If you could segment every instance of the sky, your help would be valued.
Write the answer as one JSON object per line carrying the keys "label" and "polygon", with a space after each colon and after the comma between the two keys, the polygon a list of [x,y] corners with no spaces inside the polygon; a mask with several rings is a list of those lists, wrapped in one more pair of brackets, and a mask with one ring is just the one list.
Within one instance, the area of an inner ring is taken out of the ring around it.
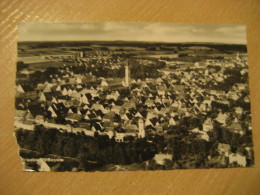
{"label": "sky", "polygon": [[112,41],[116,40],[127,41],[139,41],[162,42],[206,42],[240,44],[246,44],[246,26],[242,25],[230,25],[208,24],[184,24],[162,23],[141,23],[111,22],[106,22],[102,23],[20,23],[18,29],[18,41]]}

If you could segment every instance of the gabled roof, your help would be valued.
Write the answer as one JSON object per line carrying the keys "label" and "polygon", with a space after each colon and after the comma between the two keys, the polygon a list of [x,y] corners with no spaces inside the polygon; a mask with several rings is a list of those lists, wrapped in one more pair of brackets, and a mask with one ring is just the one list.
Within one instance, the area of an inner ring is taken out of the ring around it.
{"label": "gabled roof", "polygon": [[155,103],[155,101],[150,99],[147,99],[145,102],[146,105],[154,105]]}
{"label": "gabled roof", "polygon": [[34,90],[31,86],[22,84],[21,86],[24,91],[25,92],[34,91]]}
{"label": "gabled roof", "polygon": [[55,91],[53,92],[48,92],[44,93],[44,95],[46,98],[46,100],[51,101],[53,96],[54,98],[55,96],[55,98],[62,95],[60,91]]}
{"label": "gabled roof", "polygon": [[55,104],[51,105],[51,106],[57,115],[64,114],[66,114],[68,112],[68,108],[65,107],[63,103],[57,103],[59,104]]}
{"label": "gabled roof", "polygon": [[25,110],[16,110],[16,115],[14,116],[19,117],[24,117],[27,113],[27,111]]}
{"label": "gabled roof", "polygon": [[138,130],[138,126],[135,124],[133,124],[129,122],[129,124],[128,122],[125,126],[126,131],[130,132],[128,131],[134,131]]}
{"label": "gabled roof", "polygon": [[136,106],[135,102],[131,101],[128,101],[124,103],[122,107],[130,109],[128,108],[136,108]]}
{"label": "gabled roof", "polygon": [[225,152],[229,152],[231,148],[229,144],[219,143],[218,146],[218,150]]}
{"label": "gabled roof", "polygon": [[103,128],[101,124],[99,123],[93,123],[93,127],[94,126],[96,130],[102,130]]}
{"label": "gabled roof", "polygon": [[88,114],[88,117],[91,119],[96,119],[97,116],[95,112],[90,113],[92,114]]}
{"label": "gabled roof", "polygon": [[118,111],[119,112],[122,108],[122,106],[120,106],[114,105],[111,109],[111,111]]}
{"label": "gabled roof", "polygon": [[233,131],[231,130],[238,131],[243,131],[243,130],[240,124],[238,123],[233,122],[229,127],[230,130]]}
{"label": "gabled roof", "polygon": [[34,118],[35,117],[38,115],[43,115],[43,113],[44,115],[43,110],[40,105],[30,105],[29,104],[28,109]]}
{"label": "gabled roof", "polygon": [[90,123],[83,122],[79,122],[79,126],[80,128],[84,128],[88,130],[92,129],[91,128],[91,127]]}
{"label": "gabled roof", "polygon": [[96,110],[95,112],[97,116],[103,116],[105,114],[100,110]]}
{"label": "gabled roof", "polygon": [[104,108],[102,104],[93,104],[91,108],[91,109],[100,110],[104,110]]}
{"label": "gabled roof", "polygon": [[185,89],[185,85],[174,85],[174,89],[178,91],[184,91]]}
{"label": "gabled roof", "polygon": [[158,121],[159,120],[155,117],[151,119],[150,118],[151,123],[155,126]]}
{"label": "gabled roof", "polygon": [[73,120],[81,121],[80,120],[82,119],[82,115],[74,113],[68,113],[66,117],[66,119]]}
{"label": "gabled roof", "polygon": [[115,117],[115,112],[112,111],[104,115],[103,119],[107,119],[111,121],[113,121],[114,115]]}
{"label": "gabled roof", "polygon": [[60,100],[70,100],[71,98],[71,97],[64,95],[66,96],[58,96],[57,99]]}

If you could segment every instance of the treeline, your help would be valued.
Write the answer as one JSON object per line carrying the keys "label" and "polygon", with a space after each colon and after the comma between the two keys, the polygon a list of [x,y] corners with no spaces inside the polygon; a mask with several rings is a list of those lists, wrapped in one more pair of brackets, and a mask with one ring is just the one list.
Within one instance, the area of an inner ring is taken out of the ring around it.
{"label": "treeline", "polygon": [[[208,141],[198,138],[198,134],[194,133],[190,133],[189,130],[191,125],[184,125],[174,126],[170,129],[172,137],[167,139],[161,138],[160,142],[154,142],[159,143],[158,150],[164,153],[172,154],[172,160],[167,159],[163,165],[157,165],[153,159],[149,161],[148,169],[153,170],[177,169],[196,168],[204,168],[229,166],[228,164],[224,165],[220,162],[213,164],[208,160],[208,155],[212,158],[219,157],[218,147],[218,143],[223,143],[231,145],[231,153],[240,153],[245,155],[247,159],[247,166],[252,166],[254,162],[253,156],[248,153],[244,148],[247,147],[251,148],[253,146],[252,139],[252,135],[251,131],[246,131],[245,135],[241,135],[233,132],[229,129],[221,126],[221,125],[216,123],[214,127],[212,132],[208,132],[209,140],[211,141]],[[200,121],[194,120],[193,123],[195,124]]]}
{"label": "treeline", "polygon": [[40,153],[40,155],[45,156],[49,154],[53,154],[66,157],[76,158],[83,162],[92,161],[103,165],[110,164],[129,164],[142,162],[152,158],[156,152],[153,144],[149,143],[143,139],[141,139],[131,142],[118,143],[114,139],[110,139],[106,136],[95,135],[94,137],[90,137],[83,134],[62,133],[54,129],[50,129],[36,128],[35,131],[29,131],[20,129],[16,131],[16,135],[18,143],[20,147],[29,150],[36,151]]}
{"label": "treeline", "polygon": [[[153,159],[154,155],[161,152],[164,153],[172,154],[174,157],[165,164],[167,169],[182,168],[188,167],[193,168],[203,167],[207,159],[206,158],[213,144],[199,139],[195,139],[195,136],[180,132],[179,135],[170,139],[166,139],[162,136],[155,135],[152,142],[149,142],[145,139],[128,139],[128,141],[121,143],[116,142],[114,139],[110,139],[106,136],[95,135],[94,137],[87,136],[82,133],[78,134],[68,133],[62,133],[54,129],[45,129],[41,127],[34,130],[36,131],[30,131],[19,129],[16,132],[17,141],[20,147],[31,151],[35,151],[39,154],[36,156],[46,157],[52,154],[65,157],[77,158],[83,166],[85,170],[91,170],[89,166],[93,166],[96,168],[100,167],[104,165],[115,164],[123,165],[135,163],[141,163],[148,160],[151,164],[146,168],[151,169],[165,169],[155,164]],[[183,164],[185,159],[186,166]]]}
{"label": "treeline", "polygon": [[[53,75],[57,75],[60,76],[61,74],[59,70],[59,68],[53,67],[49,67],[44,71],[40,71],[38,70],[33,73],[29,74],[29,79],[18,84],[24,84],[28,85],[33,88],[34,88],[38,85],[37,84],[46,82],[47,80],[48,82],[52,81],[53,78],[52,77]],[[19,65],[19,67],[23,66],[24,65]]]}
{"label": "treeline", "polygon": [[130,61],[131,67],[130,65],[131,73],[131,78],[137,79],[150,78],[157,78],[161,75],[160,74],[158,71],[158,69],[161,69],[166,67],[166,63],[162,61],[154,60],[152,64],[145,64],[145,65],[140,63],[140,62],[133,59],[134,60]]}
{"label": "treeline", "polygon": [[247,73],[243,75],[242,75],[240,71],[243,69],[239,68],[235,67],[237,68],[228,68],[224,70],[223,75],[227,76],[226,77],[223,82],[224,83],[220,83],[217,85],[215,85],[211,82],[210,84],[209,82],[207,86],[204,87],[206,88],[214,90],[221,90],[226,92],[230,91],[235,84],[240,83],[248,83],[248,75]]}
{"label": "treeline", "polygon": [[163,140],[160,146],[168,148],[163,152],[168,154],[172,154],[172,159],[165,159],[163,165],[158,165],[154,159],[149,160],[149,165],[148,163],[147,169],[152,170],[165,170],[180,169],[201,168],[205,168],[209,167],[208,160],[208,155],[214,156],[218,156],[217,149],[217,143],[211,142],[213,141],[208,142],[202,139],[198,139],[196,133],[189,134],[187,130],[183,128],[178,128],[178,131],[175,131],[175,136],[171,137],[173,138]]}
{"label": "treeline", "polygon": [[[161,61],[157,61],[155,60],[153,64],[142,64],[139,62],[133,59],[131,59],[129,63],[129,67],[131,76],[131,78],[135,79],[152,78],[158,78],[160,75],[158,71],[156,70],[167,67],[166,66],[166,63]],[[93,75],[97,76],[98,77],[103,77],[108,78],[106,77],[123,78],[125,75],[125,66],[121,65],[121,67],[117,69],[111,69],[104,66],[100,66],[93,68],[89,67],[87,68],[89,72],[91,71]]]}
{"label": "treeline", "polygon": [[[149,165],[145,168],[153,170],[156,169],[173,169],[196,168],[205,168],[214,166],[208,161],[208,156],[215,157],[219,157],[218,149],[218,143],[225,143],[231,145],[231,153],[243,153],[247,158],[247,166],[254,165],[254,158],[247,153],[244,147],[252,147],[252,135],[250,131],[246,131],[245,135],[234,133],[218,124],[215,124],[212,132],[208,132],[210,142],[199,138],[199,134],[191,133],[185,125],[171,127],[171,135],[165,136],[153,135],[143,139],[137,139],[130,137],[122,143],[118,143],[114,139],[110,139],[106,136],[96,134],[92,137],[87,136],[83,133],[75,134],[66,132],[62,133],[54,129],[46,129],[40,126],[33,131],[22,130],[20,129],[16,131],[17,141],[21,148],[38,152],[40,156],[45,157],[51,154],[66,157],[76,158],[83,166],[85,170],[90,170],[90,164],[101,167],[108,164],[123,165],[137,163],[141,163],[145,161],[149,161]],[[172,159],[166,160],[164,165],[159,165],[153,160],[154,154],[163,153],[172,154]],[[214,167],[224,166],[219,162]],[[195,120],[191,123],[197,124],[199,121]]]}
{"label": "treeline", "polygon": [[241,135],[237,133],[232,132],[232,130],[227,128],[228,127],[223,127],[219,124],[217,123],[214,124],[214,129],[213,136],[212,140],[217,141],[223,143],[229,144],[235,149],[233,150],[237,150],[242,146],[252,147],[253,146],[252,139],[252,132],[247,129],[245,129],[245,134],[243,135]]}
{"label": "treeline", "polygon": [[110,77],[117,78],[123,78],[125,75],[125,67],[123,66],[119,67],[121,68],[116,69],[112,69],[102,66],[98,66],[100,67],[94,68],[88,67],[87,69],[88,72],[92,72],[92,74],[98,77],[102,77],[106,78]]}

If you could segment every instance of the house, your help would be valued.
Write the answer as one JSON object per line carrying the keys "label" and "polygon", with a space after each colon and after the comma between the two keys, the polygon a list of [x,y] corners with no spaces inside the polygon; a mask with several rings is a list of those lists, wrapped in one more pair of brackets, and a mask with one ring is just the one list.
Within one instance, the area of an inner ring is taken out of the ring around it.
{"label": "house", "polygon": [[170,118],[169,123],[170,126],[175,126],[176,125],[176,121],[172,118]]}
{"label": "house", "polygon": [[174,85],[174,89],[179,92],[182,93],[185,91],[186,87],[185,85]]}
{"label": "house", "polygon": [[28,85],[18,85],[16,88],[16,97],[19,97],[33,99],[37,99],[38,97],[38,92]]}
{"label": "house", "polygon": [[95,122],[93,123],[92,124],[92,129],[90,130],[95,131],[100,131],[104,129],[104,128],[100,122]]}
{"label": "house", "polygon": [[106,113],[103,118],[104,123],[105,122],[108,121],[109,122],[113,122],[114,120],[115,112],[111,111],[111,112]]}
{"label": "house", "polygon": [[66,96],[60,96],[56,98],[59,104],[60,103],[65,103],[63,104],[67,103],[68,100],[72,100],[71,99],[69,96],[65,95]]}
{"label": "house", "polygon": [[179,102],[175,100],[171,105],[171,106],[176,112],[178,110],[179,106]]}
{"label": "house", "polygon": [[127,121],[129,121],[131,119],[129,115],[125,114],[121,116],[121,119]]}
{"label": "house", "polygon": [[46,93],[47,92],[51,92],[54,85],[55,84],[51,83],[45,82],[44,87],[42,91],[42,92]]}
{"label": "house", "polygon": [[27,130],[34,130],[34,123],[35,119],[34,118],[29,111],[21,110],[17,110],[16,112],[14,126],[17,128],[21,128]]}
{"label": "house", "polygon": [[234,89],[237,90],[241,91],[247,89],[248,87],[248,85],[244,83],[238,83],[234,85]]}
{"label": "house", "polygon": [[61,85],[57,85],[55,89],[53,90],[57,91],[61,91]]}
{"label": "house", "polygon": [[64,87],[62,91],[61,92],[63,96],[67,96],[68,94],[68,90]]}
{"label": "house", "polygon": [[235,113],[239,115],[242,115],[243,113],[243,108],[239,107],[235,107]]}
{"label": "house", "polygon": [[[104,133],[107,135],[108,135],[109,139],[112,139],[115,135],[114,127],[107,127]],[[120,142],[122,139],[121,140],[120,135],[117,140],[118,141]]]}
{"label": "house", "polygon": [[163,132],[163,126],[160,124],[162,123],[156,122],[154,126],[154,127],[159,134]]}
{"label": "house", "polygon": [[134,131],[138,130],[138,128],[137,124],[133,124],[133,120],[131,120],[127,122],[124,127],[126,131],[127,130],[134,130]]}
{"label": "house", "polygon": [[55,92],[50,92],[44,93],[40,92],[39,95],[39,100],[42,101],[57,102],[57,99],[56,98],[62,95],[60,91],[53,91]]}
{"label": "house", "polygon": [[162,154],[155,154],[154,158],[153,159],[155,160],[156,164],[163,165],[164,165],[166,160],[168,160],[172,161],[172,159],[173,155],[171,154],[164,154],[160,153]]}
{"label": "house", "polygon": [[213,122],[211,118],[207,118],[204,122],[202,126],[203,126],[203,131],[206,132],[214,130],[213,129]]}
{"label": "house", "polygon": [[245,103],[249,103],[250,101],[249,96],[245,96],[244,99],[244,101]]}
{"label": "house", "polygon": [[76,83],[78,84],[82,84],[82,80],[78,75],[76,78]]}
{"label": "house", "polygon": [[65,103],[64,102],[64,101],[60,101],[60,100],[58,101],[62,103],[64,103],[64,104],[66,107],[73,107],[71,106],[77,107],[81,105],[81,102],[79,100],[72,98],[74,99],[69,99],[66,101],[65,102]]}
{"label": "house", "polygon": [[49,106],[47,110],[50,112],[52,118],[57,118],[59,116],[61,117],[66,115],[69,109],[65,107],[63,103],[59,103],[57,104],[53,104],[50,106]]}
{"label": "house", "polygon": [[206,140],[204,141],[209,141],[209,137],[207,133],[203,131],[199,130],[199,128],[195,128],[191,130],[192,133],[196,133],[198,138],[201,139]]}
{"label": "house", "polygon": [[91,108],[91,109],[96,110],[106,111],[103,105],[101,104],[93,104]]}
{"label": "house", "polygon": [[119,114],[120,114],[120,112],[122,108],[122,106],[120,106],[114,105],[113,107],[112,105],[111,111],[116,113]]}
{"label": "house", "polygon": [[[97,118],[101,118],[97,116],[95,112],[92,111],[92,113],[91,111],[89,115],[88,113],[88,118],[93,121],[94,120],[101,120]],[[86,116],[85,117],[86,119]]]}
{"label": "house", "polygon": [[26,120],[22,122],[16,121],[14,122],[14,126],[17,128],[21,128],[25,130],[34,130],[35,126],[35,125],[34,121],[28,120]]}
{"label": "house", "polygon": [[145,102],[145,105],[149,107],[153,107],[155,105],[155,101],[151,99],[147,99]]}
{"label": "house", "polygon": [[[47,109],[50,113],[52,118],[57,118],[57,115],[55,107],[51,106]],[[54,104],[53,104],[54,106],[56,105]]]}
{"label": "house", "polygon": [[16,88],[16,92],[19,93],[24,93],[32,91],[34,91],[34,89],[28,85],[23,85],[19,84]]}
{"label": "house", "polygon": [[45,102],[46,101],[46,97],[44,93],[42,92],[41,91],[38,95],[39,97],[39,101]]}
{"label": "house", "polygon": [[226,124],[227,117],[228,117],[226,113],[220,112],[215,120],[221,124]]}
{"label": "house", "polygon": [[73,113],[68,113],[66,117],[65,116],[65,120],[75,123],[73,122],[80,122],[78,121],[82,120],[83,116],[79,114]]}
{"label": "house", "polygon": [[51,167],[41,158],[37,161],[38,166],[39,164],[39,169],[37,169],[41,172],[50,172],[51,171]]}
{"label": "house", "polygon": [[218,149],[218,153],[221,155],[225,155],[223,156],[228,157],[230,154],[231,150],[231,146],[229,144],[219,143],[218,146],[217,151]]}
{"label": "house", "polygon": [[26,116],[24,117],[28,120],[30,120],[34,121],[37,116],[39,116],[43,117],[44,115],[44,113],[42,107],[39,105],[29,105],[28,108],[28,112]]}
{"label": "house", "polygon": [[21,122],[25,120],[25,116],[27,115],[27,111],[25,110],[16,110],[15,119],[15,121],[21,121]]}
{"label": "house", "polygon": [[124,141],[124,137],[127,135],[124,133],[120,133],[116,132],[115,136],[115,140],[118,142],[123,142]]}
{"label": "house", "polygon": [[45,121],[45,119],[44,115],[37,115],[35,118],[35,122],[37,123],[41,123]]}
{"label": "house", "polygon": [[236,163],[240,166],[245,167],[246,167],[247,162],[246,161],[246,157],[239,154],[233,153],[232,152],[229,156],[229,164]]}
{"label": "house", "polygon": [[242,127],[239,123],[233,122],[229,127],[228,125],[228,129],[232,132],[237,133],[241,135],[244,135],[245,133],[245,132],[242,128]]}
{"label": "house", "polygon": [[137,112],[134,116],[134,117],[138,117],[143,118],[142,114],[139,112]]}
{"label": "house", "polygon": [[162,101],[162,103],[168,106],[171,105],[172,101],[170,98],[163,98]]}

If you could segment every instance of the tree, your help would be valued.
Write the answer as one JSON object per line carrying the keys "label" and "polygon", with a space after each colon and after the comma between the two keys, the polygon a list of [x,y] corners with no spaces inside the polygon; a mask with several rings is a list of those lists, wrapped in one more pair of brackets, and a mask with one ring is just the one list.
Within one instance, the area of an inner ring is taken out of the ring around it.
{"label": "tree", "polygon": [[20,71],[26,68],[28,68],[28,64],[26,64],[22,61],[18,61],[17,64],[17,71]]}
{"label": "tree", "polygon": [[64,156],[72,157],[76,157],[77,155],[77,150],[78,152],[77,147],[77,145],[75,144],[73,139],[69,139],[65,142],[67,143],[64,145],[64,151],[63,149]]}
{"label": "tree", "polygon": [[165,159],[164,162],[164,166],[165,170],[172,170],[173,166],[173,162],[170,160],[169,159]]}

